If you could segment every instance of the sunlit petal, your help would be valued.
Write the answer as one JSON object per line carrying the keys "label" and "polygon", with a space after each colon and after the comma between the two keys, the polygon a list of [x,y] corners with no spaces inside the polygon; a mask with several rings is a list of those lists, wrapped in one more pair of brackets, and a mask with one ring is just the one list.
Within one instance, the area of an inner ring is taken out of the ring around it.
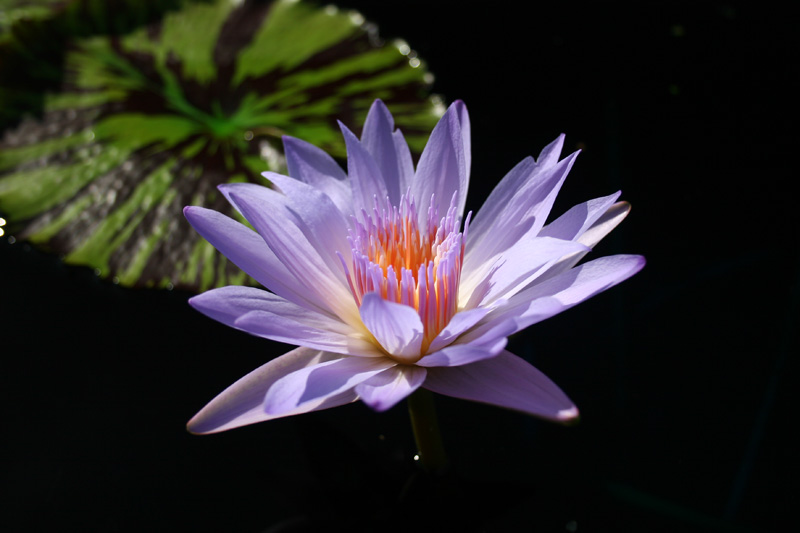
{"label": "sunlit petal", "polygon": [[320,404],[353,389],[358,384],[383,371],[396,365],[392,360],[380,358],[345,357],[302,368],[285,374],[273,383],[267,391],[264,401],[265,413],[275,416],[290,414],[295,410],[305,408],[309,403]]}
{"label": "sunlit petal", "polygon": [[214,433],[263,421],[305,412],[324,409],[352,402],[357,398],[354,391],[347,391],[337,396],[328,397],[318,402],[308,402],[300,409],[276,415],[268,415],[264,409],[264,399],[266,392],[275,381],[286,374],[336,358],[336,355],[305,348],[298,348],[263,365],[240,379],[226,389],[210,402],[189,421],[187,428],[191,433],[202,434]]}
{"label": "sunlit petal", "polygon": [[416,366],[399,365],[388,369],[355,386],[355,391],[361,400],[377,411],[385,411],[404,399],[422,384],[427,374],[426,369]]}
{"label": "sunlit petal", "polygon": [[540,371],[522,359],[506,351],[495,357],[467,365],[449,368],[430,368],[423,386],[431,391],[446,395],[512,409],[543,418],[559,422],[567,422],[578,418],[578,409],[561,389]]}
{"label": "sunlit petal", "polygon": [[375,337],[381,346],[392,356],[401,361],[415,362],[420,357],[424,328],[418,314],[410,306],[387,301],[375,293],[368,293],[364,298],[360,308],[362,320],[367,328]]}

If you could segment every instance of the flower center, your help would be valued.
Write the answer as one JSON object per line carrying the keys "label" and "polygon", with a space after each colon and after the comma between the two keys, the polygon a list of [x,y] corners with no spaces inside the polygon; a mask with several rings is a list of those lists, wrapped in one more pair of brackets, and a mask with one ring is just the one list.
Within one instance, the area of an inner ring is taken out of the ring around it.
{"label": "flower center", "polygon": [[377,291],[385,300],[410,306],[417,311],[424,328],[424,338],[420,354],[425,354],[431,342],[448,323],[457,310],[457,298],[469,219],[468,214],[463,234],[459,231],[460,223],[454,198],[445,216],[439,219],[438,206],[432,196],[426,219],[420,224],[414,198],[408,193],[402,196],[398,206],[392,206],[388,198],[381,207],[377,199],[371,214],[362,208],[360,220],[355,216],[348,240],[352,249],[352,266],[344,265],[346,276],[357,305],[361,306],[363,295]]}

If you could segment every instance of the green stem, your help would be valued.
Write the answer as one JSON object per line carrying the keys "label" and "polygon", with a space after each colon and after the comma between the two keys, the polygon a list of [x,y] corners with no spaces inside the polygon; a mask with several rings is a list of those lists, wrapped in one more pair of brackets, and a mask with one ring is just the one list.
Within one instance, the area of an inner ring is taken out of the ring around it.
{"label": "green stem", "polygon": [[424,470],[430,473],[441,473],[447,465],[447,458],[445,453],[439,428],[432,393],[425,389],[420,388],[408,398],[409,412],[418,452],[420,462]]}

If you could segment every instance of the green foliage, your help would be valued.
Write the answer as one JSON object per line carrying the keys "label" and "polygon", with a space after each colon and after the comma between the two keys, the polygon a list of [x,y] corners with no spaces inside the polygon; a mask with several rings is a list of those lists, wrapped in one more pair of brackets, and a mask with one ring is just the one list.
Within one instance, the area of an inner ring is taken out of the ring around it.
{"label": "green foliage", "polygon": [[[33,83],[40,117],[25,119],[0,141],[0,210],[18,235],[64,256],[67,262],[86,265],[129,286],[177,286],[194,290],[244,281],[243,274],[202,240],[185,222],[181,212],[184,205],[204,205],[237,217],[216,190],[218,184],[234,181],[264,182],[259,173],[266,170],[285,172],[280,137],[287,134],[307,140],[341,157],[345,154],[337,119],[357,130],[374,98],[380,97],[387,103],[413,149],[422,147],[441,110],[428,95],[430,76],[419,62],[412,65],[396,45],[377,42],[374,34],[365,30],[360,15],[330,7],[321,9],[299,1],[231,1],[158,3],[161,9],[183,6],[150,26],[135,26],[153,16],[153,2],[73,0],[51,16],[14,33],[15,46],[22,46],[35,27],[61,28],[54,37],[67,52],[54,63],[60,75],[58,89],[45,92]],[[26,90],[4,82],[0,100]],[[43,46],[18,52],[26,57],[47,52]],[[129,19],[120,15],[125,8],[131,13]],[[67,34],[85,37],[67,40]]]}

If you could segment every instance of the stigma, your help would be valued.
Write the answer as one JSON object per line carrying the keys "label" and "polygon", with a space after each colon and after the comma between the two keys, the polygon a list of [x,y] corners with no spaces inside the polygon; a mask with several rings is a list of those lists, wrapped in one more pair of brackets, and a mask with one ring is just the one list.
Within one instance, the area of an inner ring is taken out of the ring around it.
{"label": "stigma", "polygon": [[371,212],[364,209],[357,215],[353,216],[348,241],[352,249],[352,264],[348,265],[340,253],[349,287],[359,308],[366,293],[378,293],[383,299],[412,307],[417,311],[425,330],[420,356],[424,355],[433,340],[445,327],[458,310],[457,299],[469,222],[472,213],[467,214],[463,234],[460,230],[460,222],[454,196],[445,215],[440,218],[436,198],[432,196],[426,217],[419,217],[414,197],[407,193],[402,196],[398,205],[392,205],[387,197],[383,203],[376,198]]}

